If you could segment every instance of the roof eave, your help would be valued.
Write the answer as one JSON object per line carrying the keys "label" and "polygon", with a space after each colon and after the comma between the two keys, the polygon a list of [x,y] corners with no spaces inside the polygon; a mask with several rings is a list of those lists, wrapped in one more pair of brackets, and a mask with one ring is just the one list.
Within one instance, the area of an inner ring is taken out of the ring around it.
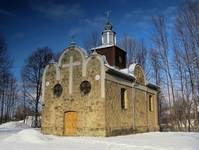
{"label": "roof eave", "polygon": [[133,82],[134,80],[135,82],[135,77],[132,76],[125,73],[120,72],[119,70],[108,67],[107,68],[106,72],[112,75],[115,75],[120,77],[126,80],[129,80]]}

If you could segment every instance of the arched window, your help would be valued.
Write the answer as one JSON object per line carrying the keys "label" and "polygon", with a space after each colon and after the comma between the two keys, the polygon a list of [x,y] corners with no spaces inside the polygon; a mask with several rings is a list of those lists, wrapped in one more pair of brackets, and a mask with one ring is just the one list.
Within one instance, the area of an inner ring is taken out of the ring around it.
{"label": "arched window", "polygon": [[121,88],[121,108],[123,109],[127,109],[128,100],[127,91],[125,88]]}

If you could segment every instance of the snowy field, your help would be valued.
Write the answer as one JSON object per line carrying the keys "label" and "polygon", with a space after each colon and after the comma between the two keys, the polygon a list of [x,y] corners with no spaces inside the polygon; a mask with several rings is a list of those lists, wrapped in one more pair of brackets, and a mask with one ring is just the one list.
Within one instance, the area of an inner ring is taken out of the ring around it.
{"label": "snowy field", "polygon": [[199,133],[172,132],[164,132],[166,133],[155,132],[122,136],[104,138],[100,137],[61,137],[49,135],[45,135],[41,134],[39,129],[32,129],[22,123],[24,122],[11,122],[4,124],[0,125],[0,150],[199,150]]}

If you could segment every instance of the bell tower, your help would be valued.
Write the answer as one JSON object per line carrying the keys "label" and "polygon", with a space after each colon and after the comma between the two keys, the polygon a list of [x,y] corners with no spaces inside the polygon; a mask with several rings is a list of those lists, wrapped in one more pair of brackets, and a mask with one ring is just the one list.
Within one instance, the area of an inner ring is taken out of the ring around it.
{"label": "bell tower", "polygon": [[116,34],[113,30],[112,32],[112,24],[110,22],[109,16],[109,12],[107,12],[107,20],[104,27],[104,31],[102,33],[102,45],[116,45]]}
{"label": "bell tower", "polygon": [[102,33],[102,45],[91,49],[93,51],[95,51],[100,54],[105,56],[107,61],[109,65],[114,67],[118,69],[121,69],[126,68],[126,51],[122,49],[117,46],[116,45],[116,34],[112,29],[113,27],[111,23],[110,24],[109,13],[108,11],[107,16],[107,20],[104,26],[104,29]]}

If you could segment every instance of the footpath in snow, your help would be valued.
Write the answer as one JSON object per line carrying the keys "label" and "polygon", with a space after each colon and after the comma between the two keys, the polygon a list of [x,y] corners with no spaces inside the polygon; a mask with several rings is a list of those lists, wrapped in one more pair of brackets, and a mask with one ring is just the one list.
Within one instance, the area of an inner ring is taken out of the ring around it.
{"label": "footpath in snow", "polygon": [[[14,122],[0,125],[0,150],[199,150],[199,133],[171,132],[154,132],[139,134],[111,137],[106,138],[100,137],[61,137],[49,135],[45,135],[41,134],[40,130],[38,129],[27,128],[27,126],[23,126],[25,129],[21,128],[23,124],[17,126]],[[9,129],[10,134],[5,135],[6,128]],[[19,127],[22,130],[15,130]]]}

